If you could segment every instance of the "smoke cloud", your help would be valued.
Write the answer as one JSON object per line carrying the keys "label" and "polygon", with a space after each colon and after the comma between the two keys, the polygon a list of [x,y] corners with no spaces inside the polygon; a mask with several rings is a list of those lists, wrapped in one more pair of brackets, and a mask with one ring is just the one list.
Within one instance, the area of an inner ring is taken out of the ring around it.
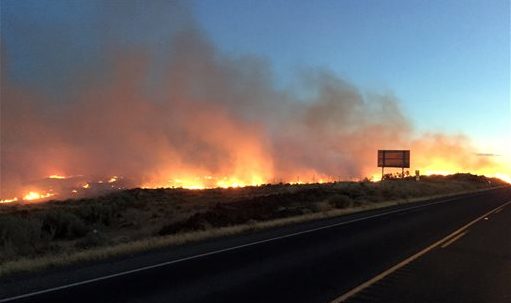
{"label": "smoke cloud", "polygon": [[[21,84],[12,80],[7,72],[9,48],[2,54],[1,131],[1,199],[19,197],[39,180],[51,175],[76,176],[75,183],[64,185],[70,187],[96,180],[105,180],[112,176],[121,176],[129,180],[129,186],[177,186],[197,183],[204,186],[306,181],[362,178],[377,173],[375,152],[379,149],[412,149],[412,167],[423,170],[431,167],[454,172],[488,168],[495,166],[490,157],[478,157],[467,138],[434,133],[418,134],[414,129],[412,121],[404,115],[396,98],[390,94],[366,95],[328,70],[312,69],[299,76],[307,85],[307,93],[298,93],[274,86],[270,63],[263,58],[251,55],[230,57],[220,52],[188,18],[162,42],[164,51],[158,51],[142,45],[127,45],[109,31],[104,37],[115,42],[102,41],[101,66],[75,68],[68,76],[61,93],[48,92],[33,85]],[[126,12],[117,13],[108,20],[126,20]]]}

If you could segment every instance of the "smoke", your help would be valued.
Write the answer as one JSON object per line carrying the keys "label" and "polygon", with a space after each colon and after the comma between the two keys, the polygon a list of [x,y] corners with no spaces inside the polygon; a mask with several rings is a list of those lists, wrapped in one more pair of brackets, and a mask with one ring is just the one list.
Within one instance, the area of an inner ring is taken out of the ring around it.
{"label": "smoke", "polygon": [[[390,94],[366,95],[328,70],[312,69],[299,76],[302,83],[307,83],[306,94],[275,87],[269,61],[255,56],[230,57],[220,52],[188,18],[172,30],[158,51],[142,44],[128,45],[112,32],[106,33],[100,58],[102,65],[84,66],[73,69],[60,93],[49,92],[35,85],[14,82],[6,71],[8,50],[2,54],[1,139],[1,198],[10,198],[28,190],[35,181],[50,175],[80,176],[80,182],[106,179],[114,175],[129,178],[131,186],[177,186],[197,183],[206,186],[241,184],[258,184],[279,181],[288,182],[359,178],[372,175],[376,169],[376,149],[411,149],[413,167],[429,167],[432,161],[450,164],[447,169],[457,171],[494,166],[489,157],[476,157],[467,138],[437,134],[417,134],[411,122],[403,113],[396,98]],[[108,11],[109,20],[132,20],[133,10],[123,13]],[[144,29],[149,30],[153,24],[150,18],[144,18]]]}

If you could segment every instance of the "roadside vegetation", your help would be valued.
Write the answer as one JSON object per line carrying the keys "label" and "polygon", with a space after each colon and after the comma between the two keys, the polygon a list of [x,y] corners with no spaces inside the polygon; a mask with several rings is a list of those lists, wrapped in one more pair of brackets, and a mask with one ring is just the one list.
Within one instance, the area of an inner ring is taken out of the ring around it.
{"label": "roadside vegetation", "polygon": [[480,190],[510,185],[500,180],[466,174],[457,174],[449,176],[436,176],[422,177],[418,182],[413,178],[395,179],[389,176],[382,182],[340,182],[321,184],[278,184],[253,187],[197,190],[178,189],[133,189],[112,193],[101,197],[30,204],[0,204],[0,276],[22,271],[39,269],[87,260],[94,260],[166,246],[261,229],[276,226],[398,204],[412,202],[427,198]]}

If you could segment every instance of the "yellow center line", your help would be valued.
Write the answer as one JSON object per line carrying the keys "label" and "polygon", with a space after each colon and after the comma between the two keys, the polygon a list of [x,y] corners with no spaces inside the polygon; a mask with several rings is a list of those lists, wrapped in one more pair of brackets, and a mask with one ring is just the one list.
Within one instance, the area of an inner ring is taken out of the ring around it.
{"label": "yellow center line", "polygon": [[446,244],[441,245],[441,248],[445,248],[451,244],[456,241],[467,233],[469,231],[466,231],[462,233],[457,235],[457,236],[445,243]]}
{"label": "yellow center line", "polygon": [[422,250],[385,271],[381,273],[369,280],[353,289],[328,303],[340,303],[345,301],[352,296],[367,288],[377,282],[399,269],[405,266],[435,248],[463,232],[469,227],[493,213],[500,208],[503,208],[511,203],[510,201],[475,219],[469,223],[447,236]]}

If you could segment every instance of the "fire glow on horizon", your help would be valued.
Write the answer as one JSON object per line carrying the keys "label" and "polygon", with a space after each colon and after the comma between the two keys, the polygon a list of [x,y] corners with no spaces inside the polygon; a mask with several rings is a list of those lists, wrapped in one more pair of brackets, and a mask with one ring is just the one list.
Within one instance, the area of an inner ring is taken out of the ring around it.
{"label": "fire glow on horizon", "polygon": [[[236,178],[228,178],[226,177],[218,179],[211,176],[206,176],[202,177],[197,177],[189,179],[178,179],[170,180],[164,184],[147,184],[136,187],[147,188],[181,188],[193,190],[201,190],[213,188],[235,188],[249,186],[258,186],[270,183],[261,178],[257,178],[260,182],[245,183]],[[68,192],[55,193],[51,188],[49,191],[42,191],[32,190],[25,193],[20,200],[18,197],[0,200],[0,203],[25,202],[40,202],[52,199],[67,198],[72,197],[73,194],[78,194],[78,189],[73,189]],[[330,183],[343,180],[335,180],[334,176],[329,176],[324,179],[313,177],[309,179],[291,181],[285,182],[292,184]],[[422,174],[427,176],[436,175],[448,176],[458,172],[439,170],[427,170]],[[486,177],[493,178],[497,178],[511,184],[511,176],[504,174],[497,173],[495,174],[485,174]],[[369,181],[376,182],[380,181],[381,174],[373,174]],[[46,178],[53,179],[63,180],[71,177],[51,175]],[[85,190],[93,188],[91,183],[86,183],[80,186]],[[109,179],[108,183],[116,182],[120,177],[114,176]],[[121,187],[114,187],[115,190],[126,189]],[[100,180],[95,184],[103,184],[104,182]],[[273,183],[278,182],[275,179]]]}

